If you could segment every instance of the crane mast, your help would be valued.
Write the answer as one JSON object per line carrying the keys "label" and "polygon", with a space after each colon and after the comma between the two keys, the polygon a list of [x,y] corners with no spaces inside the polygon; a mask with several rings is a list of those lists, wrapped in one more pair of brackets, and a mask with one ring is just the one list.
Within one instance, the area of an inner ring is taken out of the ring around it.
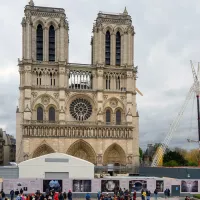
{"label": "crane mast", "polygon": [[[190,61],[192,71],[194,82],[187,95],[183,105],[181,108],[181,109],[177,116],[171,125],[169,130],[163,142],[160,147],[161,150],[156,153],[153,159],[153,161],[151,165],[152,167],[156,167],[161,160],[172,138],[174,133],[177,129],[179,125],[180,121],[187,106],[189,101],[191,98],[193,93],[195,92],[197,100],[197,107],[198,125],[198,141],[194,141],[199,143],[199,151],[200,149],[200,108],[199,104],[200,86],[199,80],[200,78],[200,66],[198,62],[198,67],[197,72],[196,72],[192,61]],[[187,140],[190,142],[195,142],[192,140]]]}

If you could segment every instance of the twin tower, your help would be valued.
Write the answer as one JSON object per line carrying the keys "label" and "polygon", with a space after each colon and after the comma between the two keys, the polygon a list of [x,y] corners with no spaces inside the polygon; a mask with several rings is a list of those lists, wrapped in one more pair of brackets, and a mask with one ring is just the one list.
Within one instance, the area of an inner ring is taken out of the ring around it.
{"label": "twin tower", "polygon": [[17,143],[16,160],[19,162],[46,154],[56,152],[66,153],[86,160],[100,166],[112,165],[119,166],[139,166],[139,138],[138,121],[139,119],[136,106],[136,79],[137,69],[134,65],[134,29],[131,18],[126,9],[123,13],[115,14],[99,12],[96,20],[93,26],[93,35],[91,41],[91,64],[69,63],[68,53],[69,41],[69,27],[66,18],[65,10],[60,8],[44,7],[35,6],[32,0],[25,8],[25,15],[22,21],[23,44],[22,45],[22,59],[18,60],[20,78],[19,95],[20,93],[19,104],[16,114],[16,129]]}

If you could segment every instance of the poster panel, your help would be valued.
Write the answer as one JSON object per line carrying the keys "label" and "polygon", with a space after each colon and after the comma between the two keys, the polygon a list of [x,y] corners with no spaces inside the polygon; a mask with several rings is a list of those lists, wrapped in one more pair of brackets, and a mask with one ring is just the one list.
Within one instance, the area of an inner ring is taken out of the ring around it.
{"label": "poster panel", "polygon": [[43,192],[46,192],[47,190],[49,191],[53,190],[57,192],[62,191],[63,187],[62,186],[62,180],[43,180]]}
{"label": "poster panel", "polygon": [[17,189],[18,191],[23,190],[24,195],[25,194],[30,193],[34,193],[38,190],[42,191],[41,190],[41,179],[4,179],[3,183],[3,187],[4,191],[6,194],[10,194],[11,189],[12,190],[16,191]]}
{"label": "poster panel", "polygon": [[101,180],[101,191],[104,192],[112,192],[117,193],[118,190],[119,192],[119,180]]}
{"label": "poster panel", "polygon": [[148,190],[152,193],[153,193],[156,187],[156,181],[157,180],[148,178],[147,180],[146,178],[147,184],[147,190]]}
{"label": "poster panel", "polygon": [[164,192],[164,181],[162,180],[156,180],[156,188],[157,192]]}
{"label": "poster panel", "polygon": [[197,193],[198,191],[198,181],[196,180],[182,180],[181,183],[181,192],[193,192]]}
{"label": "poster panel", "polygon": [[130,181],[129,182],[129,191],[134,192],[134,191],[139,192],[141,192],[142,189],[147,189],[147,181],[145,180],[132,180]]}
{"label": "poster panel", "polygon": [[101,192],[101,180],[99,179],[93,179],[92,182],[92,192],[96,193]]}
{"label": "poster panel", "polygon": [[91,192],[91,180],[73,180],[73,192]]}

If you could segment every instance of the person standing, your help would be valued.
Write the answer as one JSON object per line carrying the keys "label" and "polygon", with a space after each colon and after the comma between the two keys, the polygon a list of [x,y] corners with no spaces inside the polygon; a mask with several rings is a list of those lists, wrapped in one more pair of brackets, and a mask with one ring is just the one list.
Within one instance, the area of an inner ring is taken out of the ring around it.
{"label": "person standing", "polygon": [[135,190],[133,193],[133,200],[136,200],[137,194]]}
{"label": "person standing", "polygon": [[11,189],[10,194],[11,200],[14,200],[14,194],[15,194],[13,189],[12,191]]}
{"label": "person standing", "polygon": [[87,193],[85,198],[87,199],[85,200],[90,200],[91,198],[90,194],[88,193]]}
{"label": "person standing", "polygon": [[158,192],[156,188],[154,191],[154,199],[157,200],[157,198]]}
{"label": "person standing", "polygon": [[151,193],[150,190],[147,190],[146,193],[147,200],[150,200]]}
{"label": "person standing", "polygon": [[68,195],[68,200],[72,200],[72,194],[71,190],[69,190]]}

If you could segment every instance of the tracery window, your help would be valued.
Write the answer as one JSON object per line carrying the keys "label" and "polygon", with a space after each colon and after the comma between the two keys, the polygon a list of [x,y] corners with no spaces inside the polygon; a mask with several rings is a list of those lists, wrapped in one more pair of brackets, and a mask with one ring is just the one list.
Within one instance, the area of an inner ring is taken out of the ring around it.
{"label": "tracery window", "polygon": [[106,111],[106,123],[109,123],[107,124],[111,123],[111,112],[108,108]]}
{"label": "tracery window", "polygon": [[116,65],[119,66],[120,66],[121,62],[121,36],[119,30],[116,34]]}
{"label": "tracery window", "polygon": [[106,32],[105,41],[105,61],[106,65],[110,65],[111,55],[111,39],[110,32],[108,31]]}
{"label": "tracery window", "polygon": [[55,60],[55,30],[53,26],[51,25],[49,29],[49,61],[50,61],[54,62]]}
{"label": "tracery window", "polygon": [[106,76],[106,89],[110,89],[111,81],[109,76]]}
{"label": "tracery window", "polygon": [[55,122],[55,108],[54,107],[50,107],[49,110],[49,121],[54,122]]}
{"label": "tracery window", "polygon": [[38,107],[37,110],[37,121],[43,121],[43,108],[42,107]]}
{"label": "tracery window", "polygon": [[117,110],[116,115],[116,124],[119,125],[121,124],[121,111],[119,110]]}
{"label": "tracery window", "polygon": [[120,76],[116,77],[116,89],[119,90],[120,90],[120,77],[118,77]]}
{"label": "tracery window", "polygon": [[37,78],[36,82],[37,80],[37,85],[40,86],[38,85],[42,85],[42,76],[41,72],[37,73],[39,72],[36,73]]}
{"label": "tracery window", "polygon": [[43,61],[43,29],[41,24],[40,23],[37,27],[37,39],[36,37],[37,42],[36,47],[37,61]]}
{"label": "tracery window", "polygon": [[91,116],[92,112],[92,106],[89,101],[86,101],[88,100],[81,98],[77,98],[79,99],[76,99],[71,103],[70,108],[70,112],[73,117],[77,120],[81,121],[86,120]]}

